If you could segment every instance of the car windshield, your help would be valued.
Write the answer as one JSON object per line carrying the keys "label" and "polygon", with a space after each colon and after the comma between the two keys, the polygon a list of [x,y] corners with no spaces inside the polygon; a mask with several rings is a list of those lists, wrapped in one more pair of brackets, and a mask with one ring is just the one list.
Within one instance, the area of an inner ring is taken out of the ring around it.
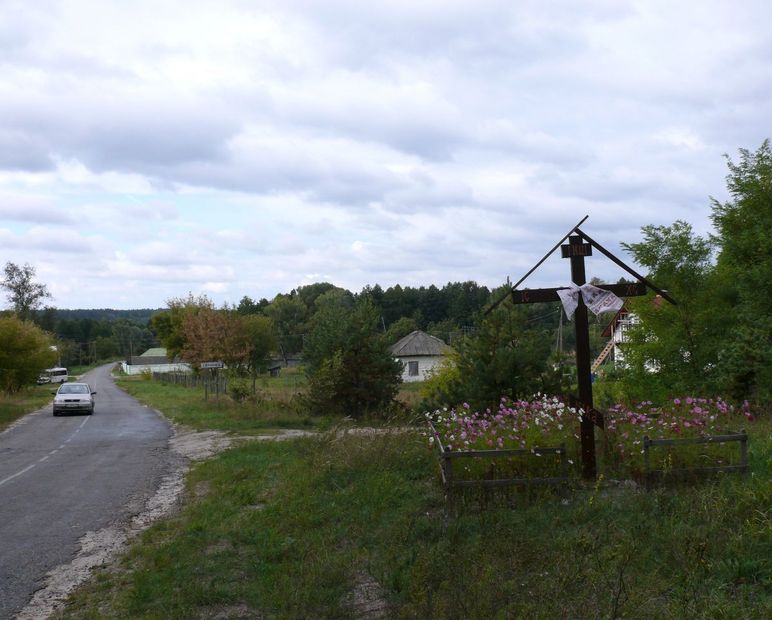
{"label": "car windshield", "polygon": [[60,387],[59,392],[61,394],[89,394],[90,392],[88,385],[82,384],[65,384]]}

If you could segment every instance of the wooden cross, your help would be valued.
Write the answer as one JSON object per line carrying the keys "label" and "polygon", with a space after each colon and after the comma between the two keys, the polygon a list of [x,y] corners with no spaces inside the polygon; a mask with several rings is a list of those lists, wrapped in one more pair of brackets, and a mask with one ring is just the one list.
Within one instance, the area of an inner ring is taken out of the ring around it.
{"label": "wooden cross", "polygon": [[[609,291],[620,297],[638,296],[645,295],[647,286],[675,305],[675,300],[632,269],[580,230],[579,226],[588,218],[586,216],[566,235],[522,278],[511,288],[509,295],[515,304],[559,301],[558,288],[516,290],[518,286],[560,246],[563,258],[570,258],[572,282],[578,286],[586,284],[586,277],[584,260],[586,256],[592,256],[593,247],[635,277],[639,281],[630,284],[598,285],[598,288]],[[576,357],[578,397],[571,397],[570,406],[582,408],[580,428],[582,463],[582,474],[585,479],[595,479],[597,473],[594,428],[594,424],[603,429],[604,423],[603,414],[593,408],[591,365],[589,339],[589,326],[587,308],[580,294],[574,318],[576,341]],[[487,314],[507,297],[502,297],[487,310]],[[561,246],[567,238],[569,243]]]}

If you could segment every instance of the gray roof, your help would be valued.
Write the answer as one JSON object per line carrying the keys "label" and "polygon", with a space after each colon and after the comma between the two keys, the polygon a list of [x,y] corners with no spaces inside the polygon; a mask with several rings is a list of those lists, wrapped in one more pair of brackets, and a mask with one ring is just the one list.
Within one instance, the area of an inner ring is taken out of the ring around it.
{"label": "gray roof", "polygon": [[389,348],[390,352],[397,357],[420,356],[438,356],[448,354],[451,348],[440,339],[417,329],[401,339]]}
{"label": "gray roof", "polygon": [[172,362],[165,356],[156,356],[143,355],[139,356],[133,356],[128,359],[129,365],[152,365],[169,364]]}

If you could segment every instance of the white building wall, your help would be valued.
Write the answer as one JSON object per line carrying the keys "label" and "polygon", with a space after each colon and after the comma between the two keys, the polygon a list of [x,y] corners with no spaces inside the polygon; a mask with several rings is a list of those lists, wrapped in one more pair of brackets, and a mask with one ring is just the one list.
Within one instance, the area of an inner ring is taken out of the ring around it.
{"label": "white building wall", "polygon": [[620,345],[626,343],[628,339],[627,331],[632,327],[640,323],[640,317],[631,313],[624,319],[620,321],[613,333],[612,337],[615,343],[614,350],[614,366],[620,368],[624,368],[625,364],[624,353]]}
{"label": "white building wall", "polygon": [[[403,369],[402,378],[403,382],[413,382],[426,380],[433,370],[441,365],[444,356],[407,356],[397,358],[403,365]],[[410,375],[410,362],[418,364],[418,371],[416,375]]]}
{"label": "white building wall", "polygon": [[155,364],[129,365],[124,361],[122,364],[122,369],[125,374],[130,375],[138,375],[147,372],[158,372],[162,373],[171,372],[189,372],[193,369],[186,363],[165,364]]}

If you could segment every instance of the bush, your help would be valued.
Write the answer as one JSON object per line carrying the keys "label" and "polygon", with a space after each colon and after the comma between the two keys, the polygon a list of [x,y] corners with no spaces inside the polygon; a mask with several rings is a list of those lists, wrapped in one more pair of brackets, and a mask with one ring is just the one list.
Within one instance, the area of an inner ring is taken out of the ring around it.
{"label": "bush", "polygon": [[420,390],[421,401],[420,410],[434,410],[442,407],[450,403],[461,402],[461,375],[456,362],[455,356],[447,356],[440,365],[431,371],[424,382]]}
{"label": "bush", "polygon": [[252,394],[252,390],[246,381],[233,381],[229,383],[228,390],[229,395],[234,401],[241,402],[249,398]]}

